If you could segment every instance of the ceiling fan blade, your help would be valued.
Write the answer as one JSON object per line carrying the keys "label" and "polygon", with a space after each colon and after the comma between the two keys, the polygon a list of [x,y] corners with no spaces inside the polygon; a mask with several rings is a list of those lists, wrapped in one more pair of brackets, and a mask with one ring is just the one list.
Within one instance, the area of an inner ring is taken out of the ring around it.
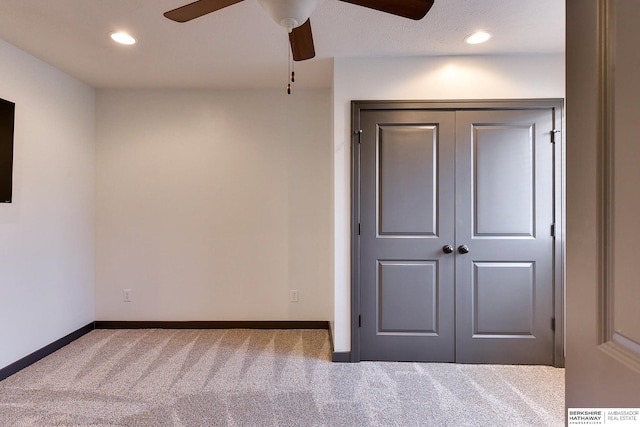
{"label": "ceiling fan blade", "polygon": [[300,61],[310,59],[315,56],[315,52],[310,21],[308,18],[307,21],[302,25],[293,29],[289,36],[294,61]]}
{"label": "ceiling fan blade", "polygon": [[423,18],[434,4],[434,0],[340,0],[345,2],[373,9],[411,19],[418,20]]}
{"label": "ceiling fan blade", "polygon": [[174,21],[183,23],[199,17],[221,9],[243,1],[244,0],[199,0],[194,2],[172,10],[164,13],[164,16],[169,19]]}

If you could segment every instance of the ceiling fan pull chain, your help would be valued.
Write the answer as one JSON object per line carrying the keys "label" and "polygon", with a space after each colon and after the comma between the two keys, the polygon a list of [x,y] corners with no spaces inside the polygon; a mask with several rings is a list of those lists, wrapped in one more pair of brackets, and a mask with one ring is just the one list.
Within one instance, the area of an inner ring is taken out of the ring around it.
{"label": "ceiling fan pull chain", "polygon": [[293,82],[293,78],[289,79],[289,75],[293,76],[292,66],[291,49],[289,49],[288,52],[288,79],[287,90],[287,94],[291,95],[291,82]]}
{"label": "ceiling fan pull chain", "polygon": [[290,55],[291,71],[290,76],[291,74],[291,82],[294,83],[295,81],[295,62],[292,57],[291,59],[291,53]]}

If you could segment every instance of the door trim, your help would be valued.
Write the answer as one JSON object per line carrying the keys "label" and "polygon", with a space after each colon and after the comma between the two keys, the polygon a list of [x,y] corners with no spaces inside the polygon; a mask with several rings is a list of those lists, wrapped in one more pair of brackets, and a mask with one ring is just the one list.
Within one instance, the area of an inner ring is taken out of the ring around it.
{"label": "door trim", "polygon": [[546,99],[492,100],[446,100],[424,101],[377,101],[355,100],[351,102],[351,133],[352,137],[351,148],[351,343],[350,362],[360,362],[360,331],[359,327],[360,305],[360,254],[359,235],[360,213],[360,140],[361,136],[360,117],[362,112],[376,110],[431,110],[450,111],[471,110],[552,109],[554,117],[555,139],[553,167],[555,241],[554,242],[554,313],[555,323],[554,346],[554,367],[564,367],[565,359],[565,286],[564,281],[565,259],[565,175],[564,100],[560,98]]}

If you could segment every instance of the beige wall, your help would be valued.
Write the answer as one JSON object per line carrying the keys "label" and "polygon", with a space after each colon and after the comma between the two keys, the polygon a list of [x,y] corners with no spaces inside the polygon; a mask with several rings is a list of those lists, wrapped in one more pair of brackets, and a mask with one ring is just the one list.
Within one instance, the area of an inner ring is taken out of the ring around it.
{"label": "beige wall", "polygon": [[7,43],[0,40],[0,97],[16,104],[14,142],[13,203],[0,205],[0,369],[94,320],[94,225],[93,218],[95,93],[93,89]]}
{"label": "beige wall", "polygon": [[[283,91],[101,90],[97,92],[96,259],[96,320],[330,320],[333,296],[331,264],[331,107],[329,90],[301,90],[288,97]],[[123,302],[122,289],[132,289],[132,303]],[[289,290],[299,290],[299,303],[289,302]]]}

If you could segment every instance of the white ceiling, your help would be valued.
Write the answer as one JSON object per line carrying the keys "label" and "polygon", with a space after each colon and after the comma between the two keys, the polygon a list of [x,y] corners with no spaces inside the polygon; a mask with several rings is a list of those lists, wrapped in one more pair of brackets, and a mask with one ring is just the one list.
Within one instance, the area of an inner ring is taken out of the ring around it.
{"label": "white ceiling", "polygon": [[[163,17],[162,13],[194,0],[0,0],[0,38],[97,88],[273,88],[286,86],[289,47],[286,31],[272,21],[256,0],[248,0],[184,24],[175,23]],[[332,60],[340,57],[541,54],[564,52],[565,0],[437,0],[428,15],[421,21],[413,21],[335,0],[321,0],[311,19],[317,58],[296,63],[297,88],[327,88],[332,86]],[[487,44],[473,46],[463,43],[464,36],[478,29],[488,30],[495,35]],[[118,30],[127,31],[139,40],[135,46],[120,46],[110,41],[109,34]]]}

